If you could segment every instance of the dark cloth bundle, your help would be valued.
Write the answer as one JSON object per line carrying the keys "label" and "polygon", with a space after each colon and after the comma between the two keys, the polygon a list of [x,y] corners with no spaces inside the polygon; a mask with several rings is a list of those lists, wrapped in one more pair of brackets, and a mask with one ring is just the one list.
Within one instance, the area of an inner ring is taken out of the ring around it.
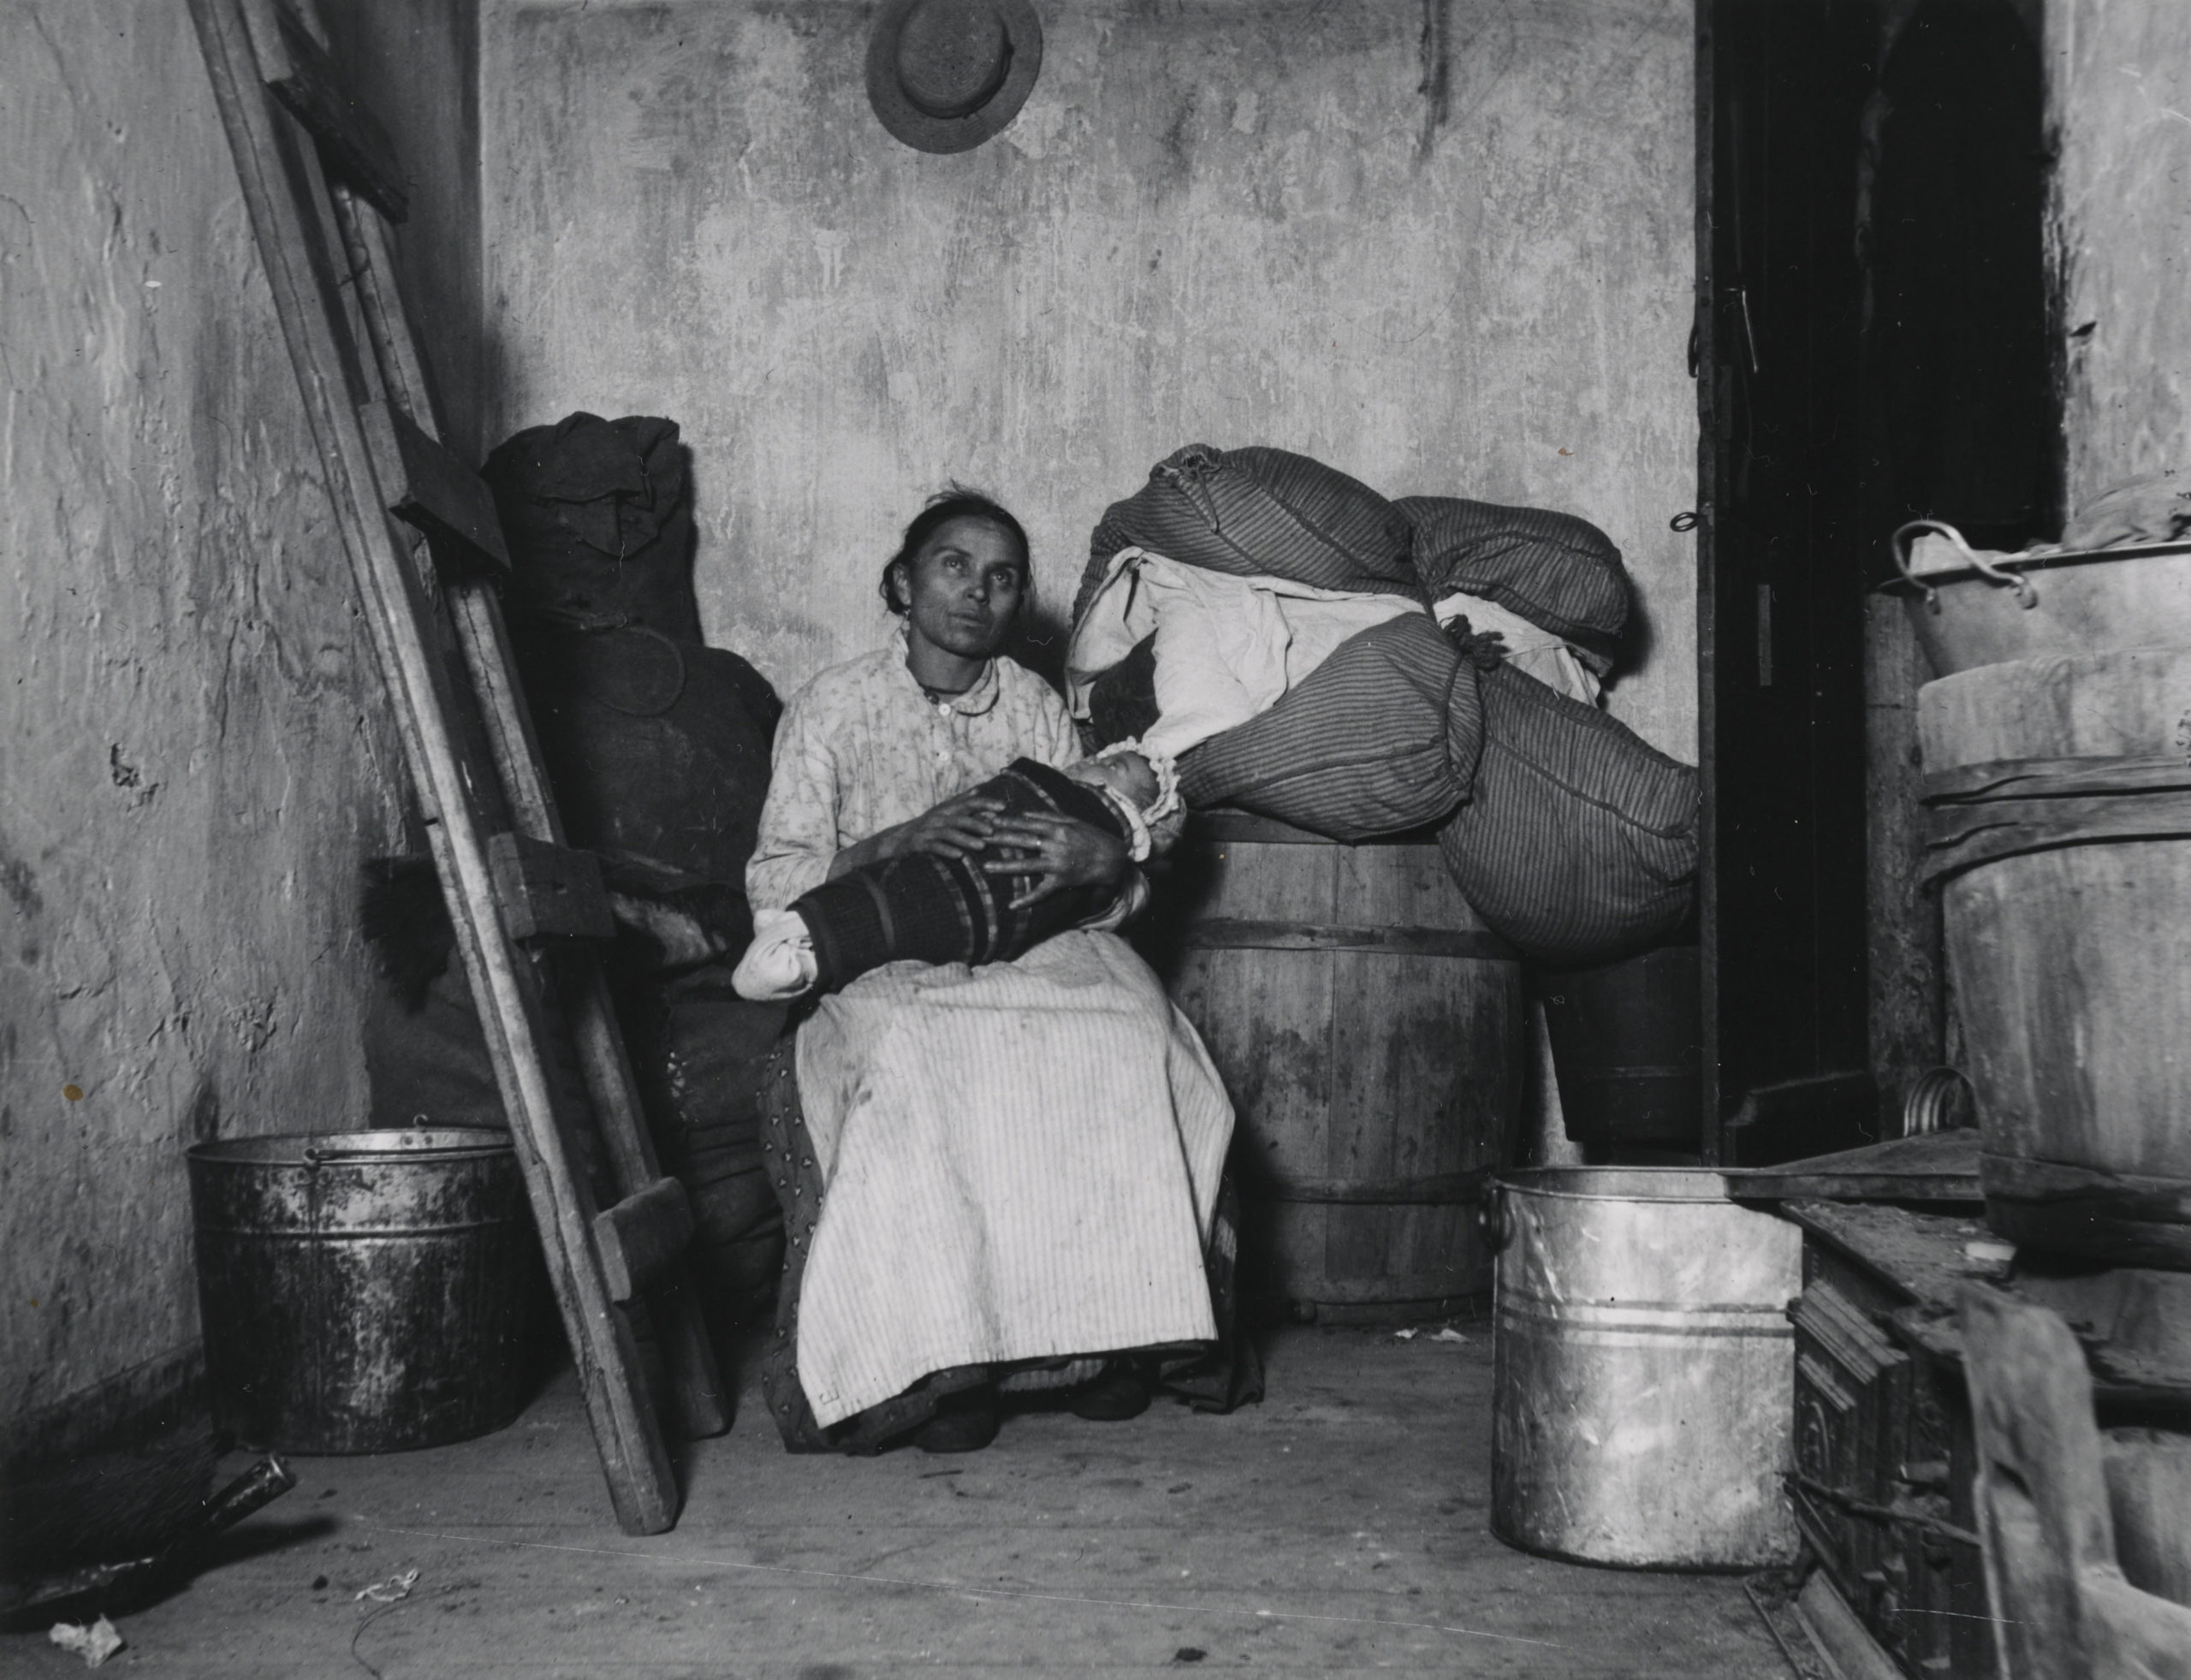
{"label": "dark cloth bundle", "polygon": [[1487,600],[1568,642],[1583,660],[1601,674],[1611,668],[1630,610],[1631,590],[1618,548],[1600,529],[1574,515],[1534,508],[1503,506],[1448,497],[1407,497],[1392,503],[1413,531],[1413,564],[1427,598],[1434,603],[1457,591]]}
{"label": "dark cloth bundle", "polygon": [[[691,915],[735,951],[751,935],[743,877],[768,788],[773,734],[782,707],[765,679],[736,653],[704,646],[692,577],[694,531],[686,450],[670,419],[577,413],[510,437],[485,464],[511,554],[511,638],[546,769],[571,843],[600,853],[609,889]],[[697,1227],[692,1256],[704,1304],[719,1331],[750,1319],[772,1297],[782,1248],[781,1222],[759,1169],[758,1070],[785,1025],[784,1007],[737,997],[725,962],[674,971],[651,941],[627,929],[614,948],[609,969],[632,1068],[658,1148],[690,1195]]]}
{"label": "dark cloth bundle", "polygon": [[1699,840],[1699,788],[1696,771],[1657,751],[1612,717],[1504,665],[1479,673],[1483,740],[1470,798],[1440,833],[1440,850],[1463,894],[1491,926],[1535,960],[1597,964],[1664,940],[1687,919],[1694,905]]}
{"label": "dark cloth bundle", "polygon": [[1438,822],[1465,798],[1476,775],[1481,719],[1476,668],[1427,614],[1408,614],[1357,632],[1267,712],[1192,749],[1180,761],[1181,795],[1194,808],[1223,804],[1254,811],[1334,839],[1357,840],[1417,828]]}
{"label": "dark cloth bundle", "polygon": [[[984,852],[956,860],[918,852],[860,866],[805,894],[792,905],[811,934],[818,970],[814,991],[836,990],[873,968],[897,960],[977,965],[1011,959],[1099,913],[1113,896],[1107,887],[1071,888],[1019,910],[1009,906],[1024,878],[983,872]],[[1127,823],[1103,794],[1033,760],[1020,758],[971,792],[1001,802],[1008,816],[1060,815],[1079,819],[1127,838]]]}
{"label": "dark cloth bundle", "polygon": [[630,990],[621,1015],[634,1072],[666,1167],[687,1189],[696,1228],[687,1255],[718,1344],[726,1346],[728,1333],[763,1315],[774,1297],[784,1254],[784,1226],[761,1160],[760,1099],[763,1068],[784,1030],[789,1006],[750,1002],[735,995],[725,965],[711,964]]}
{"label": "dark cloth bundle", "polygon": [[[1446,635],[1426,615],[1400,617],[1354,635],[1262,715],[1195,746],[1180,758],[1180,792],[1190,806],[1231,805],[1336,839],[1352,842],[1438,825],[1444,857],[1464,894],[1491,925],[1534,959],[1559,963],[1603,962],[1665,938],[1693,912],[1699,823],[1696,771],[1655,751],[1614,719],[1498,662],[1496,638],[1472,635],[1464,617]],[[1601,674],[1614,665],[1633,597],[1619,550],[1601,530],[1571,514],[1441,496],[1386,501],[1358,482],[1302,457],[1262,448],[1226,452],[1197,444],[1167,457],[1138,494],[1108,508],[1093,534],[1076,620],[1119,550],[1138,545],[1185,564],[1237,575],[1274,576],[1335,591],[1402,592],[1431,603],[1458,592],[1478,597],[1559,638]],[[1144,734],[1156,719],[1153,638],[1090,681],[1084,736],[1098,745]]]}
{"label": "dark cloth bundle", "polygon": [[514,566],[508,597],[514,613],[575,616],[588,621],[643,625],[680,642],[699,644],[702,636],[691,582],[695,528],[688,497],[686,454],[675,422],[656,417],[628,417],[611,421],[579,412],[512,436],[490,454],[482,471],[492,490]]}
{"label": "dark cloth bundle", "polygon": [[1179,449],[1152,469],[1149,483],[1136,495],[1108,507],[1091,537],[1090,557],[1073,609],[1077,623],[1111,558],[1125,548],[1140,546],[1182,563],[1239,576],[1275,576],[1330,590],[1418,595],[1420,588],[1410,562],[1411,531],[1385,497],[1355,479],[1308,457],[1260,445],[1230,450],[1199,443]]}
{"label": "dark cloth bundle", "polygon": [[766,680],[735,652],[669,641],[653,632],[627,629],[584,631],[536,622],[519,627],[513,638],[546,768],[573,843],[607,853],[632,853],[740,890],[769,784],[771,746],[781,706]]}

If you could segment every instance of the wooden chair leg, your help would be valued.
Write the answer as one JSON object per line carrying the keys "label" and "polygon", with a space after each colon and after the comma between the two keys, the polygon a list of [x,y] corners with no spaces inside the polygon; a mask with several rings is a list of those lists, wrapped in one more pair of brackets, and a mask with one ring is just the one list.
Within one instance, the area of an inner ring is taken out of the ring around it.
{"label": "wooden chair leg", "polygon": [[2103,1457],[2083,1354],[2066,1324],[2052,1312],[1984,1285],[1968,1285],[1960,1297],[1962,1330],[1979,1458],[1975,1489],[1989,1594],[2005,1680],[2191,1680],[2191,1610],[2130,1586],[2118,1565]]}

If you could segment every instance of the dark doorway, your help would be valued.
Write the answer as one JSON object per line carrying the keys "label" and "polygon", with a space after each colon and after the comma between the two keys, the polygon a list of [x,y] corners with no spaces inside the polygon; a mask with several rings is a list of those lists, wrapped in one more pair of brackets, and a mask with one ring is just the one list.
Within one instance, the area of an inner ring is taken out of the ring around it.
{"label": "dark doorway", "polygon": [[2057,409],[2051,393],[2042,235],[2045,177],[2036,8],[2009,0],[1699,0],[1697,374],[1700,417],[1700,744],[1705,788],[1706,1154],[1731,1164],[1767,1163],[1871,1141],[1881,1111],[1867,1043],[1864,596],[1886,569],[1886,539],[1897,524],[1921,514],[1957,521],[1986,546],[2019,546],[2058,521]]}

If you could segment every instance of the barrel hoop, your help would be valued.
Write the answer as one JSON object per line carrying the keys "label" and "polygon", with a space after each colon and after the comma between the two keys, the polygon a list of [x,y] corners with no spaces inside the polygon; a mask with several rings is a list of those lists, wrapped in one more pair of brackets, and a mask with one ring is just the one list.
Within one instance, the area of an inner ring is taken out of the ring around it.
{"label": "barrel hoop", "polygon": [[283,1228],[270,1228],[218,1224],[201,1220],[195,1222],[195,1230],[201,1234],[241,1238],[261,1242],[344,1243],[365,1240],[407,1242],[478,1231],[508,1231],[521,1225],[518,1216],[459,1222],[390,1226],[329,1225]]}
{"label": "barrel hoop", "polygon": [[1926,815],[1926,858],[1921,873],[1927,884],[1975,865],[2034,852],[2105,842],[2191,838],[2191,789],[2168,789],[2157,792],[1957,802],[1928,807]]}
{"label": "barrel hoop", "polygon": [[1352,849],[1373,846],[1434,846],[1438,841],[1435,829],[1423,828],[1353,841],[1339,840],[1274,819],[1234,810],[1206,809],[1193,813],[1187,837],[1195,840],[1262,844],[1309,845]]}
{"label": "barrel hoop", "polygon": [[1518,961],[1518,953],[1505,939],[1486,929],[1458,930],[1413,926],[1376,927],[1232,918],[1209,918],[1191,923],[1183,929],[1180,942],[1188,948],[1291,951],[1351,951],[1405,956],[1442,957],[1498,961]]}
{"label": "barrel hoop", "polygon": [[1309,1178],[1272,1175],[1245,1179],[1242,1187],[1250,1198],[1278,1202],[1342,1205],[1438,1205],[1471,1202],[1477,1197],[1493,1170],[1487,1167],[1446,1174],[1387,1179]]}
{"label": "barrel hoop", "polygon": [[1993,760],[1947,768],[1925,775],[1922,797],[1927,804],[2010,800],[2082,795],[2132,794],[2191,788],[2191,766],[2181,754],[2122,757],[2083,757]]}

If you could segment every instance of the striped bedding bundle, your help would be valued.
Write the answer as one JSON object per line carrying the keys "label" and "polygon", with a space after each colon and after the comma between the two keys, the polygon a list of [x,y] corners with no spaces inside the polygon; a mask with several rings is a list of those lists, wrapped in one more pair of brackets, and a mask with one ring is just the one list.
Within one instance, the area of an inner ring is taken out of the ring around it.
{"label": "striped bedding bundle", "polygon": [[1484,739],[1470,797],[1440,830],[1439,843],[1448,868],[1473,908],[1533,959],[1579,965],[1606,961],[1662,941],[1683,926],[1694,904],[1700,817],[1697,772],[1650,747],[1619,721],[1505,665],[1479,673]]}
{"label": "striped bedding bundle", "polygon": [[[1011,902],[1024,878],[986,874],[981,853],[957,858],[914,852],[855,869],[799,897],[789,907],[807,926],[817,965],[815,991],[834,991],[889,961],[982,965],[1018,956],[1040,941],[1099,916],[1114,895],[1108,887],[1073,887],[1017,910]],[[1008,816],[1061,815],[1086,822],[1131,841],[1130,825],[1104,794],[1034,760],[1020,758],[971,792],[1000,801]]]}
{"label": "striped bedding bundle", "polygon": [[1309,457],[1262,446],[1230,450],[1195,443],[1175,452],[1152,469],[1149,482],[1137,494],[1107,508],[1091,537],[1090,556],[1073,609],[1077,624],[1114,555],[1136,545],[1184,564],[1238,576],[1280,578],[1326,590],[1395,593],[1421,599],[1421,588],[1410,562],[1412,536],[1404,515],[1369,487]]}
{"label": "striped bedding bundle", "polygon": [[1355,841],[1426,827],[1448,816],[1469,794],[1482,741],[1477,671],[1426,614],[1414,614],[1358,632],[1264,714],[1207,742],[1181,760],[1181,793],[1191,807],[1228,805],[1248,809],[1341,840]]}
{"label": "striped bedding bundle", "polygon": [[[1075,624],[1113,575],[1113,558],[1135,545],[1173,561],[1244,577],[1261,573],[1329,589],[1405,593],[1438,612],[1405,614],[1357,632],[1255,717],[1206,739],[1180,757],[1181,792],[1191,805],[1244,808],[1345,842],[1435,827],[1450,870],[1479,914],[1529,957],[1559,963],[1606,960],[1666,938],[1687,918],[1693,905],[1700,819],[1697,775],[1588,703],[1617,656],[1631,597],[1618,549],[1594,525],[1562,513],[1438,496],[1388,502],[1358,481],[1285,451],[1194,446],[1167,458],[1139,494],[1107,509],[1093,536]],[[1153,638],[1075,677],[1076,709],[1088,732],[1159,727],[1163,644]],[[1563,680],[1564,693],[1499,661],[1499,646],[1481,632],[1510,615],[1558,642],[1529,648],[1531,669]]]}
{"label": "striped bedding bundle", "polygon": [[1630,610],[1631,590],[1618,547],[1597,527],[1573,515],[1552,510],[1504,506],[1449,497],[1406,497],[1392,504],[1410,526],[1414,570],[1433,606],[1455,594],[1481,597],[1565,641],[1584,662],[1602,675],[1614,662]]}
{"label": "striped bedding bundle", "polygon": [[828,1184],[799,1291],[795,1363],[815,1420],[823,1429],[888,1399],[935,1371],[1207,1341],[1217,1335],[1205,1261],[1232,1122],[1232,1106],[1202,1045],[1145,965],[1113,935],[1073,929],[1007,964],[878,971],[822,1000],[796,1040],[797,1080],[810,1140]]}

